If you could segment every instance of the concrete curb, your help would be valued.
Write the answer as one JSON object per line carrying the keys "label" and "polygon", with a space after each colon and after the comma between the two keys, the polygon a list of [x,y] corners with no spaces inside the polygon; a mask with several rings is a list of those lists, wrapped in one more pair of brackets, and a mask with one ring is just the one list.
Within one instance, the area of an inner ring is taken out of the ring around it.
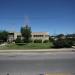
{"label": "concrete curb", "polygon": [[27,50],[15,50],[17,49],[13,50],[0,50],[0,53],[22,53],[33,52],[33,53],[38,52],[42,53],[43,52],[75,52],[75,49],[71,48],[66,48],[68,49],[64,48],[62,49],[37,49],[29,50],[31,49]]}

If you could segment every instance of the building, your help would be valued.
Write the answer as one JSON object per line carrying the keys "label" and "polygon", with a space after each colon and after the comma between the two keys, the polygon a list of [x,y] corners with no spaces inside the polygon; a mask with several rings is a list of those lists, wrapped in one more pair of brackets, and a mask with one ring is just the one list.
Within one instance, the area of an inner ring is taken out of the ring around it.
{"label": "building", "polygon": [[32,37],[31,38],[33,41],[37,39],[37,40],[41,39],[43,43],[44,40],[49,40],[49,33],[47,32],[33,32],[31,33]]}
{"label": "building", "polygon": [[[31,34],[31,38],[33,41],[37,39],[37,40],[41,39],[43,43],[44,40],[49,40],[49,33],[47,32],[32,32]],[[10,32],[9,34],[8,41],[12,42],[13,41],[17,39],[17,36],[21,36],[21,34],[20,32]],[[23,37],[21,37],[21,38],[22,38]]]}

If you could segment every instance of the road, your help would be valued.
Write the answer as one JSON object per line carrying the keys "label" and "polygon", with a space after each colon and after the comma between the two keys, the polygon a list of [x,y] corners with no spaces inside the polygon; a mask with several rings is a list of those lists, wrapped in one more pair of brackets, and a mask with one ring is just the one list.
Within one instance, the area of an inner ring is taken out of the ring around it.
{"label": "road", "polygon": [[70,75],[74,75],[75,73],[75,52],[50,52],[36,53],[38,52],[31,53],[33,52],[29,53],[31,52],[25,53],[21,53],[17,52],[19,53],[0,53],[0,75],[7,75],[5,74],[9,73],[9,75],[36,75],[43,74],[47,72],[47,73],[51,73],[55,72],[55,73],[57,72],[70,73]]}
{"label": "road", "polygon": [[51,59],[68,59],[75,58],[75,52],[49,52],[37,53],[38,52],[31,53],[27,52],[29,53],[0,53],[0,60],[42,60],[46,59],[44,60]]}

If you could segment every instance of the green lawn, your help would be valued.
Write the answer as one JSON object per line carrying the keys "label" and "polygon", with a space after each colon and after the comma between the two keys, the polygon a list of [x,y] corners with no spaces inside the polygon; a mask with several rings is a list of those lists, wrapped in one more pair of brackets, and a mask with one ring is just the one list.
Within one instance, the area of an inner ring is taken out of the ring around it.
{"label": "green lawn", "polygon": [[30,43],[23,45],[11,44],[5,45],[7,46],[0,47],[0,49],[48,49],[52,47],[52,43]]}

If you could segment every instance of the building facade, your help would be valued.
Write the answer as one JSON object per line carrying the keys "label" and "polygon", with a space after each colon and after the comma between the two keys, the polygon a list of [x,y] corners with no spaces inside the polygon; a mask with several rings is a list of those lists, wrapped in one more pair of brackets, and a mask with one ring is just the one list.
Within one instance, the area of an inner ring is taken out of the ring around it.
{"label": "building facade", "polygon": [[44,40],[49,40],[49,33],[47,32],[33,32],[31,33],[32,37],[31,38],[33,41],[37,39],[37,40],[41,39],[43,43]]}
{"label": "building facade", "polygon": [[[32,32],[31,35],[31,40],[34,40],[32,41],[36,40],[40,40],[41,38],[42,42],[45,40],[49,40],[49,33],[47,32]],[[17,39],[17,36],[21,36],[22,38],[21,33],[17,32],[10,32],[9,34],[8,41],[13,41]]]}

